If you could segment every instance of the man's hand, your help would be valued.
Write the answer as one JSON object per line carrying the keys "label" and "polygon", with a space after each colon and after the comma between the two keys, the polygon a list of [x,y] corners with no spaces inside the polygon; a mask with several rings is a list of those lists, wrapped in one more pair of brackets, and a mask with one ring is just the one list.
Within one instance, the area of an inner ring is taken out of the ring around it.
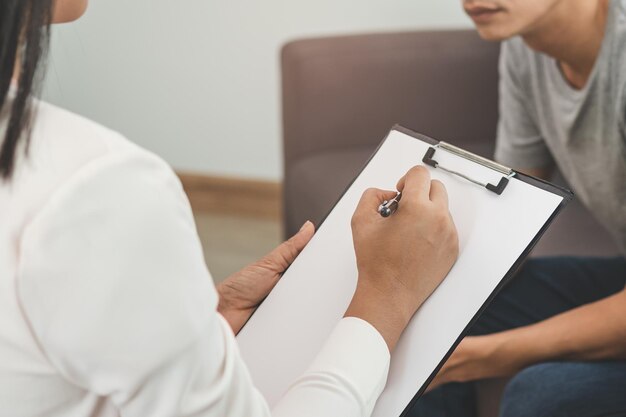
{"label": "man's hand", "polygon": [[461,342],[429,387],[429,391],[448,382],[462,382],[513,375],[524,368],[536,363],[557,360],[586,361],[626,360],[626,289],[618,293],[601,300],[576,308],[534,324],[485,336],[467,337]]}
{"label": "man's hand", "polygon": [[503,332],[485,336],[466,337],[455,350],[428,388],[428,392],[448,382],[467,382],[476,380],[509,376],[514,374],[526,365],[526,358],[521,355],[512,355],[507,353],[507,332]]}
{"label": "man's hand", "polygon": [[279,246],[259,261],[232,275],[217,286],[219,297],[218,311],[229,323],[234,333],[237,334],[258,306],[274,287],[284,272],[291,264],[314,235],[315,229],[311,222],[306,222],[299,232],[290,239]]}

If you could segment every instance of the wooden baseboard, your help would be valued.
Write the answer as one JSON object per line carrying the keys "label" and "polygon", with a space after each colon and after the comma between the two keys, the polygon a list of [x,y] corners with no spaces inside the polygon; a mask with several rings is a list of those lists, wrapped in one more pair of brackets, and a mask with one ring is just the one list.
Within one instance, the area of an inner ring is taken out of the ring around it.
{"label": "wooden baseboard", "polygon": [[282,213],[281,197],[282,193],[282,185],[276,182],[234,178],[215,177],[183,172],[179,172],[178,174],[194,211],[227,214],[264,219],[280,220]]}

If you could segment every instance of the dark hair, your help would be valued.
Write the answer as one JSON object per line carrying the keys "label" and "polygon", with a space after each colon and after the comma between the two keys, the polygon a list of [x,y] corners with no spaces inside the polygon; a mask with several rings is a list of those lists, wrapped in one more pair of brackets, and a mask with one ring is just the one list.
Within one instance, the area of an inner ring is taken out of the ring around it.
{"label": "dark hair", "polygon": [[[40,65],[47,51],[49,38],[52,9],[52,0],[0,0],[0,110],[9,117],[4,140],[0,136],[0,177],[5,180],[10,178],[14,169],[17,151],[20,141],[28,141],[32,112],[32,95],[39,85]],[[20,76],[16,94],[9,109],[7,101],[13,74],[15,68],[19,68]]]}

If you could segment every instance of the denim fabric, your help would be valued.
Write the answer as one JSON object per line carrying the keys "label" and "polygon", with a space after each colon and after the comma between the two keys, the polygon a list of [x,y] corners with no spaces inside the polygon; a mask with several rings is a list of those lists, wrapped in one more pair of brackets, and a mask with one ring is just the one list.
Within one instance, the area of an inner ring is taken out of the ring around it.
{"label": "denim fabric", "polygon": [[626,416],[626,362],[603,362],[599,363],[581,362],[550,362],[532,366],[518,373],[508,384],[503,397],[500,415],[508,417],[520,417],[531,416],[535,417],[570,416],[590,417],[595,416]]}
{"label": "denim fabric", "polygon": [[[513,281],[503,289],[470,331],[470,335],[485,335],[535,323],[575,308],[607,297],[624,289],[626,282],[626,260],[622,258],[559,258],[530,259]],[[501,405],[500,417],[565,417],[626,416],[626,362],[613,361],[609,362],[553,362],[534,365],[515,375],[506,388]],[[409,413],[409,417],[477,417],[474,383],[455,383],[443,386],[423,396]]]}

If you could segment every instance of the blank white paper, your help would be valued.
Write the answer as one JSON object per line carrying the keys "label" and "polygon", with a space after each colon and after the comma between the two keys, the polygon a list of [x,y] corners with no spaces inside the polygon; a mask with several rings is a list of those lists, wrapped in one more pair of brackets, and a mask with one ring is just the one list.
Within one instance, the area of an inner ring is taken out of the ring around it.
{"label": "blank white paper", "polygon": [[[458,230],[460,242],[460,257],[445,280],[414,316],[393,353],[388,383],[374,410],[374,417],[399,416],[503,278],[562,202],[562,197],[513,178],[502,195],[498,196],[479,186],[440,170],[429,168],[433,179],[440,179],[448,189],[451,213]],[[363,192],[370,187],[394,190],[397,182],[411,167],[419,164],[430,144],[394,130],[326,219],[313,238],[237,337],[243,359],[249,368],[254,382],[271,405],[275,405],[295,379],[305,372],[346,310],[356,287],[357,273],[350,223],[352,215]],[[444,167],[454,169],[480,180],[497,184],[502,174],[443,151],[437,151],[434,158]]]}

